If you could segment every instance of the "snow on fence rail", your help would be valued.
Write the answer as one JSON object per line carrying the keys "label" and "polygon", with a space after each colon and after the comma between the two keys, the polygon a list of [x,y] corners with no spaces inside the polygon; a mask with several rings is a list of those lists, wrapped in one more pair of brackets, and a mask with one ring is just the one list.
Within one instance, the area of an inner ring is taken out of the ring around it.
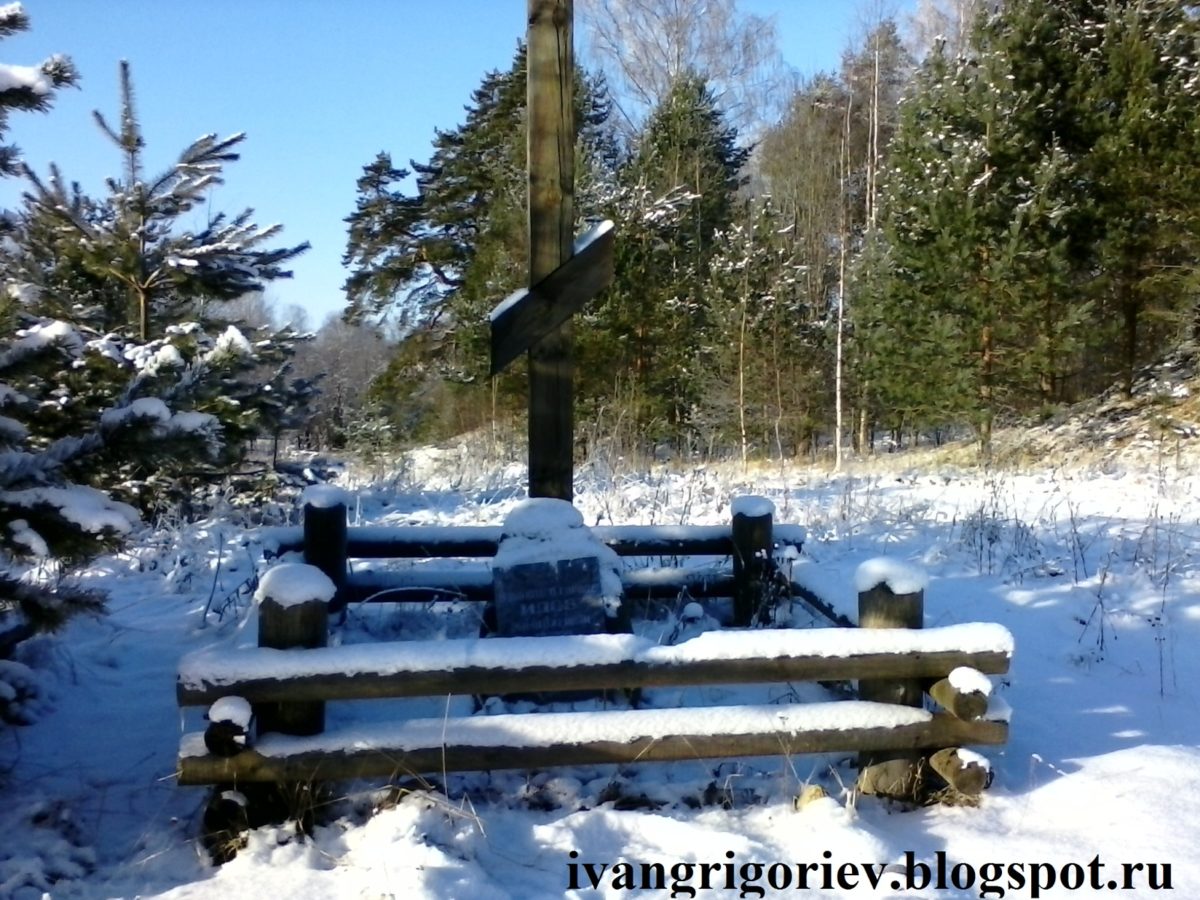
{"label": "snow on fence rail", "polygon": [[[330,598],[346,586],[346,539],[318,567],[295,564],[260,585],[259,647],[194,653],[181,662],[176,690],[182,707],[215,704],[207,731],[183,736],[177,773],[182,784],[386,777],[467,770],[844,751],[859,752],[861,790],[913,799],[935,771],[942,785],[975,794],[990,780],[986,760],[959,747],[1006,742],[1009,710],[991,694],[989,676],[1007,673],[1014,645],[1010,633],[998,624],[974,623],[922,630],[924,579],[910,567],[873,560],[859,572],[859,628],[730,630],[707,633],[672,647],[630,634],[499,637],[325,647]],[[398,697],[517,693],[856,679],[859,700],[825,703],[666,709],[613,709],[589,712],[462,716],[325,730],[325,701]],[[755,524],[759,548],[771,547],[769,513]],[[309,571],[315,589],[294,593],[299,570]],[[328,545],[305,542],[306,558],[319,562]],[[256,743],[244,718],[245,702],[253,709],[259,737]],[[228,709],[242,711],[235,722],[221,712]],[[926,693],[941,711],[926,710]],[[749,559],[770,559],[762,548]],[[730,539],[739,553],[736,523]],[[346,508],[336,503],[343,528]]]}

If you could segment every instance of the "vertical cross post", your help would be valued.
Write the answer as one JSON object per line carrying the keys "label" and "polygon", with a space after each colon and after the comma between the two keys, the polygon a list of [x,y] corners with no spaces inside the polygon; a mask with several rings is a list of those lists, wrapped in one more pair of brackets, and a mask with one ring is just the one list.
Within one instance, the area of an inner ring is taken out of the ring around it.
{"label": "vertical cross post", "polygon": [[[529,283],[531,288],[571,258],[573,241],[574,157],[573,84],[573,0],[528,0],[527,69],[529,225]],[[573,354],[571,325],[569,321],[529,349],[529,420],[528,424],[529,496],[573,500]]]}

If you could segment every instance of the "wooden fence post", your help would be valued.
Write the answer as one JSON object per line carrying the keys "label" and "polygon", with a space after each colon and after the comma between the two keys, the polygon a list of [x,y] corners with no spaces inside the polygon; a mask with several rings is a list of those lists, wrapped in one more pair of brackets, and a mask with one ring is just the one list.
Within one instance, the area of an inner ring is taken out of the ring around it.
{"label": "wooden fence post", "polygon": [[755,496],[742,496],[733,499],[732,506],[733,575],[735,584],[733,603],[733,625],[743,627],[751,625],[765,598],[772,567],[774,505],[769,499]]}
{"label": "wooden fence post", "polygon": [[[296,563],[284,563],[268,571],[260,583],[256,596],[259,606],[259,625],[258,646],[281,650],[317,648],[327,646],[329,605],[337,591],[332,580],[314,566]],[[255,707],[258,735],[271,731],[294,735],[314,735],[324,731],[325,701],[267,702]]]}
{"label": "wooden fence post", "polygon": [[304,562],[321,570],[332,582],[335,588],[335,594],[329,605],[329,611],[335,614],[342,614],[347,603],[348,551],[347,503],[341,491],[334,489],[327,492],[306,492],[303,510]]}
{"label": "wooden fence post", "polygon": [[[922,629],[924,617],[924,589],[928,578],[922,569],[901,562],[887,559],[872,559],[860,565],[856,574],[860,628],[891,628]],[[923,782],[921,754],[911,751],[860,753],[858,788],[864,793],[914,801],[919,796]],[[915,707],[923,707],[923,685],[920,679],[859,679],[858,695],[861,700]]]}

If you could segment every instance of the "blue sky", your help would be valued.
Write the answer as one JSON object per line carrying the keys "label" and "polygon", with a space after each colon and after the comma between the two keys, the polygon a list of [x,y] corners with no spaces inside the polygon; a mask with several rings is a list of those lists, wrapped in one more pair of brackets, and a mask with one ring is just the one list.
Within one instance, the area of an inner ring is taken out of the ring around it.
{"label": "blue sky", "polygon": [[[428,160],[434,130],[459,124],[470,93],[487,70],[507,68],[525,28],[526,0],[39,0],[23,0],[32,21],[31,31],[0,42],[0,62],[31,65],[56,52],[71,55],[82,73],[81,89],[64,92],[49,115],[13,114],[8,134],[39,174],[56,161],[68,180],[79,181],[87,192],[100,194],[105,176],[119,174],[120,158],[91,120],[96,108],[114,122],[118,112],[117,61],[130,60],[150,176],[168,167],[183,148],[201,134],[247,132],[241,159],[227,168],[225,184],[214,191],[210,209],[234,214],[253,206],[259,224],[284,223],[283,243],[311,242],[313,248],[294,263],[295,279],[270,285],[266,295],[282,309],[295,304],[307,310],[313,327],[342,307],[344,217],[354,209],[356,177],[379,150],[388,150],[398,164]],[[785,60],[803,74],[836,67],[856,23],[857,0],[740,0],[743,11],[775,17]],[[0,206],[13,206],[23,187],[14,178],[0,183]]]}

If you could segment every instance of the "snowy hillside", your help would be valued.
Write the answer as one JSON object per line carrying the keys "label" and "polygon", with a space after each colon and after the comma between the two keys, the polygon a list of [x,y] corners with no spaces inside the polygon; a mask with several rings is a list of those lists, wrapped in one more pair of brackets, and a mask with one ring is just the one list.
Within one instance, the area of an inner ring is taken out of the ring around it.
{"label": "snowy hillside", "polygon": [[[1200,897],[1200,653],[1200,483],[1175,464],[987,472],[915,467],[897,455],[894,467],[838,475],[802,468],[656,470],[634,476],[591,467],[579,477],[576,504],[587,523],[727,523],[731,497],[752,492],[774,501],[777,521],[804,525],[810,535],[792,575],[843,614],[855,616],[855,571],[863,560],[887,554],[927,570],[926,625],[998,622],[1015,636],[1014,666],[995,691],[1013,710],[1010,742],[987,750],[996,778],[978,808],[941,806],[909,811],[848,793],[855,774],[846,756],[663,763],[456,776],[396,791],[383,784],[343,784],[310,839],[288,826],[258,829],[233,862],[213,868],[197,840],[206,791],[176,786],[173,775],[180,734],[197,726],[175,707],[175,676],[180,657],[193,650],[255,643],[255,624],[243,584],[264,566],[254,536],[226,519],[143,535],[139,543],[90,567],[85,582],[110,592],[109,615],[30,646],[28,657],[51,693],[36,726],[0,731],[0,897],[334,898],[783,897],[997,897],[1154,896],[1156,884],[1181,897]],[[521,467],[477,469],[455,450],[414,456],[401,477],[343,480],[363,524],[499,524],[523,495]],[[456,635],[474,628],[472,609],[405,610],[383,604],[353,611],[339,641]],[[682,617],[683,601],[637,624],[639,636],[670,644],[715,622]],[[818,699],[819,687],[784,687],[764,703]],[[403,701],[397,710],[439,716],[445,701]],[[817,618],[799,603],[791,619],[803,625]],[[694,702],[721,700],[723,688],[711,688]],[[332,717],[360,714],[331,706]],[[939,860],[948,885],[937,888]]]}

